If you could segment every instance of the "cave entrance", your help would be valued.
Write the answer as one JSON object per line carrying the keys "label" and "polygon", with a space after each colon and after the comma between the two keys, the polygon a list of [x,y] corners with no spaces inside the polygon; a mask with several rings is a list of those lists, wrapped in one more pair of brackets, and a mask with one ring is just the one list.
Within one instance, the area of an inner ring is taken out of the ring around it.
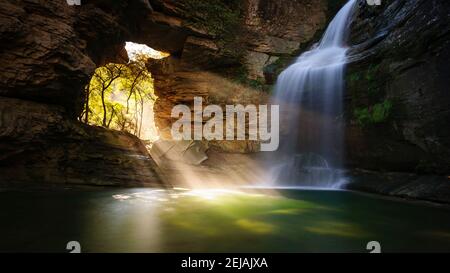
{"label": "cave entrance", "polygon": [[151,58],[156,59],[166,58],[169,54],[157,51],[145,45],[127,42],[125,48],[127,52],[129,61],[126,63],[109,63],[96,69],[94,74],[85,88],[85,98],[84,109],[80,117],[81,121],[89,125],[100,126],[111,129],[130,133],[145,141],[154,142],[159,138],[154,119],[153,106],[156,99],[154,92],[153,79],[146,67],[147,60]]}

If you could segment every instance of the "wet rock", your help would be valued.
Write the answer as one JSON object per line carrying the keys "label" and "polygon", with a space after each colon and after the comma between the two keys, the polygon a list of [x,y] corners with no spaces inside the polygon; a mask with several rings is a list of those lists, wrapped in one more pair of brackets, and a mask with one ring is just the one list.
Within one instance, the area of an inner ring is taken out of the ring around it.
{"label": "wet rock", "polygon": [[[351,45],[351,61],[347,73],[346,118],[349,125],[347,130],[348,164],[366,169],[441,174],[446,175],[450,174],[450,127],[448,126],[450,118],[450,98],[447,91],[450,84],[450,72],[448,64],[450,60],[450,5],[448,1],[426,0],[393,0],[383,1],[381,6],[368,6],[361,0],[359,10],[355,15],[352,26]],[[392,108],[378,119],[366,119],[356,112],[374,114],[375,108],[387,101],[392,104]]]}
{"label": "wet rock", "polygon": [[368,192],[390,196],[410,199],[430,201],[433,202],[450,204],[450,178],[445,176],[431,175],[420,175],[407,173],[377,172],[357,169],[359,170],[354,170],[350,173],[352,177],[349,184],[346,185],[346,189]]}

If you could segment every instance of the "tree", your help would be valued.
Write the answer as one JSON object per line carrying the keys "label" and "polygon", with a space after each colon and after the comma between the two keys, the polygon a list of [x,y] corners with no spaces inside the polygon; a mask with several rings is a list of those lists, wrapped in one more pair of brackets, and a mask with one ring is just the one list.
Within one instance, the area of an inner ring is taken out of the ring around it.
{"label": "tree", "polygon": [[83,122],[132,133],[140,138],[142,131],[144,110],[147,105],[156,99],[153,88],[153,81],[150,74],[147,70],[145,63],[148,57],[144,56],[137,56],[127,64],[108,64],[102,67],[97,68],[91,80],[85,89],[85,103],[83,112],[80,118]]}
{"label": "tree", "polygon": [[[110,121],[108,124],[107,121],[107,113],[106,98],[105,100],[106,93],[111,86],[112,83],[122,75],[124,68],[122,65],[114,64],[108,64],[101,69],[97,69],[94,74],[94,78],[96,78],[100,83],[100,88],[101,100],[103,108],[103,115],[102,126],[109,128]],[[114,109],[114,107],[111,108]]]}

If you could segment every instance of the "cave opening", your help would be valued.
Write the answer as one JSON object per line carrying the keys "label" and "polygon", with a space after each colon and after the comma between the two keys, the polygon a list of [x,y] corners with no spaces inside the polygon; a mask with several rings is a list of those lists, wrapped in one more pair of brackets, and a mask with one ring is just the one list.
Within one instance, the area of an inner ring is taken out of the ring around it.
{"label": "cave opening", "polygon": [[157,96],[155,95],[152,75],[145,65],[149,59],[161,59],[170,55],[167,53],[158,51],[151,48],[146,45],[130,42],[126,42],[125,49],[127,53],[128,61],[121,63],[108,63],[102,66],[97,67],[88,83],[84,89],[84,101],[83,110],[78,119],[84,123],[94,126],[100,126],[105,128],[129,133],[136,136],[145,142],[151,143],[159,139],[158,131],[155,125],[153,107]]}

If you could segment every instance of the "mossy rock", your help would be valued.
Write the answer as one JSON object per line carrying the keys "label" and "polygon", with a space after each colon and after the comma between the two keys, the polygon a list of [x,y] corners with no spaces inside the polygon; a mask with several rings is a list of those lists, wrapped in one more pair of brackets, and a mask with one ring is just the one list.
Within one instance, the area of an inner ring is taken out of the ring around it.
{"label": "mossy rock", "polygon": [[238,34],[242,29],[242,1],[236,0],[210,0],[206,1],[202,0],[185,0],[184,3],[187,21],[187,25],[200,29],[215,37],[218,44],[220,46],[222,55],[232,58],[241,59],[243,51],[242,48],[242,44],[237,41]]}
{"label": "mossy rock", "polygon": [[387,99],[382,102],[374,105],[370,107],[358,108],[354,110],[354,116],[358,124],[362,127],[366,127],[370,125],[379,124],[383,123],[387,121],[391,115],[393,104],[391,100]]}

